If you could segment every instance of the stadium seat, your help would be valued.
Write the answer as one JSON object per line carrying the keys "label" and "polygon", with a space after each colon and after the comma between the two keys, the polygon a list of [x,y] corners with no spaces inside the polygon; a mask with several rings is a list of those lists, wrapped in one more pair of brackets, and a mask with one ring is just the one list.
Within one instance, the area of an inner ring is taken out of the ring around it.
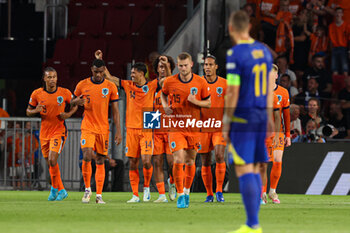
{"label": "stadium seat", "polygon": [[115,38],[118,37],[125,37],[129,35],[130,34],[131,20],[131,13],[129,8],[124,8],[126,9],[111,9],[107,11],[106,20],[106,22],[103,30],[103,34],[107,37]]}
{"label": "stadium seat", "polygon": [[108,44],[108,52],[106,58],[107,61],[122,60],[122,61],[131,62],[132,54],[133,50],[132,49],[132,44],[131,40],[113,39],[115,40],[110,40]]}
{"label": "stadium seat", "polygon": [[147,20],[151,15],[153,10],[155,9],[153,5],[142,3],[144,4],[137,5],[133,8],[133,12],[132,27],[131,26],[132,33],[134,33],[138,32],[141,27],[147,22]]}
{"label": "stadium seat", "polygon": [[71,0],[68,5],[68,14],[69,26],[72,27],[76,27],[79,19],[80,13],[83,9],[96,7],[96,2],[92,0]]}
{"label": "stadium seat", "polygon": [[345,76],[343,75],[333,75],[332,78],[332,91],[333,93],[337,93],[341,90],[345,88]]}
{"label": "stadium seat", "polygon": [[79,50],[80,44],[79,40],[75,39],[59,39],[56,43],[53,58],[48,60],[53,64],[55,65],[66,64],[72,64],[78,59],[79,55]]}
{"label": "stadium seat", "polygon": [[109,7],[121,9],[127,7],[128,7],[128,2],[123,0],[100,0],[97,6],[100,7]]}
{"label": "stadium seat", "polygon": [[94,54],[95,51],[99,49],[103,52],[106,53],[106,41],[103,39],[97,39],[89,38],[81,41],[81,46],[79,58],[79,62],[85,63],[89,63],[89,66],[94,59],[95,59]]}
{"label": "stadium seat", "polygon": [[80,13],[78,24],[76,29],[74,31],[72,36],[76,37],[99,36],[102,32],[103,26],[104,17],[104,13],[102,10],[98,9],[83,9]]}

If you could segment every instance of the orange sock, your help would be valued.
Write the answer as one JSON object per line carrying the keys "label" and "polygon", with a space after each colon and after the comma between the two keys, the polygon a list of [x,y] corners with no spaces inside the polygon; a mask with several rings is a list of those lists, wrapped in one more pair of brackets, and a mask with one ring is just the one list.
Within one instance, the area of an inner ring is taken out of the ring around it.
{"label": "orange sock", "polygon": [[207,192],[207,196],[213,196],[212,178],[211,167],[212,166],[202,166],[201,171],[202,175],[202,179]]}
{"label": "orange sock", "polygon": [[188,189],[190,189],[195,175],[196,167],[194,163],[193,165],[187,166],[189,165],[185,165],[185,182],[184,187]]}
{"label": "orange sock", "polygon": [[138,193],[139,178],[139,173],[138,169],[136,170],[129,170],[129,175],[130,183],[133,193],[133,195],[138,196],[139,196]]}
{"label": "orange sock", "polygon": [[57,163],[56,166],[55,166],[57,170],[57,174],[58,186],[58,191],[62,190],[63,188],[64,190],[64,186],[62,181],[60,172],[59,167],[59,166]]}
{"label": "orange sock", "polygon": [[165,194],[165,189],[164,182],[158,182],[160,183],[156,183],[157,188],[160,195],[163,194]]}
{"label": "orange sock", "polygon": [[53,166],[49,166],[49,171],[51,179],[51,184],[53,188],[57,189],[58,187],[57,171],[56,166],[52,167]]}
{"label": "orange sock", "polygon": [[177,191],[179,194],[183,193],[184,178],[183,163],[177,164],[178,163],[174,163],[173,169],[173,173],[175,184]]}
{"label": "orange sock", "polygon": [[151,180],[153,171],[153,167],[152,165],[149,169],[143,168],[144,183],[144,187],[149,187],[150,185]]}
{"label": "orange sock", "polygon": [[169,175],[170,181],[169,179],[170,183],[170,184],[174,184],[174,179],[172,175]]}
{"label": "orange sock", "polygon": [[223,185],[225,177],[226,169],[226,163],[224,162],[222,163],[216,163],[216,168],[215,172],[216,178],[216,192],[222,192]]}
{"label": "orange sock", "polygon": [[92,172],[91,161],[87,162],[83,160],[82,165],[82,171],[85,187],[86,188],[90,188],[91,186],[91,178]]}
{"label": "orange sock", "polygon": [[266,177],[266,181],[265,185],[262,185],[262,193],[266,193],[267,191],[267,179]]}
{"label": "orange sock", "polygon": [[105,165],[103,164],[96,164],[95,180],[96,182],[96,194],[102,194],[103,186],[104,186],[105,174]]}
{"label": "orange sock", "polygon": [[282,162],[273,162],[273,165],[271,170],[270,179],[270,188],[275,189],[277,188],[278,183],[281,176],[282,168]]}

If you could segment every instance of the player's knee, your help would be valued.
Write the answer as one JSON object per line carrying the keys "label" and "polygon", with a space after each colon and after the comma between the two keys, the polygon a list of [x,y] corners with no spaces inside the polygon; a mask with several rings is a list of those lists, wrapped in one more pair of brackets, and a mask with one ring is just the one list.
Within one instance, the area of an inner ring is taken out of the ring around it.
{"label": "player's knee", "polygon": [[222,153],[216,152],[215,155],[216,163],[223,163],[224,161],[224,154]]}
{"label": "player's knee", "polygon": [[143,162],[143,167],[146,169],[150,169],[152,165],[151,162],[152,161],[147,161]]}
{"label": "player's knee", "polygon": [[56,166],[57,162],[54,158],[49,158],[48,161],[49,166],[53,167]]}

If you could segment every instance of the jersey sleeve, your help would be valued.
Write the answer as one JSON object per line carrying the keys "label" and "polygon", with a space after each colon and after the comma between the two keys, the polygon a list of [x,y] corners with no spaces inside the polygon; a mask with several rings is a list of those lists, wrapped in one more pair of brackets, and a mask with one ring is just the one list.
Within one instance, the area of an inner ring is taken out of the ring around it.
{"label": "jersey sleeve", "polygon": [[280,111],[281,107],[281,104],[280,104],[277,96],[274,92],[273,97],[274,97],[273,102],[273,110],[276,111]]}
{"label": "jersey sleeve", "polygon": [[115,102],[119,100],[119,95],[117,87],[115,85],[111,85],[111,89],[110,102]]}
{"label": "jersey sleeve", "polygon": [[81,87],[82,86],[81,82],[79,82],[76,87],[74,91],[74,96],[80,96],[82,94]]}
{"label": "jersey sleeve", "polygon": [[124,89],[125,91],[127,89],[128,85],[128,84],[127,80],[123,80],[121,79],[119,80],[120,84],[120,87]]}
{"label": "jersey sleeve", "polygon": [[283,109],[286,109],[290,107],[290,102],[289,95],[288,91],[285,91],[283,97],[283,105],[282,103]]}
{"label": "jersey sleeve", "polygon": [[164,80],[162,91],[164,95],[167,95],[165,96],[169,95],[169,91],[168,86],[169,86],[168,82],[169,84],[168,79],[170,78],[168,78]]}
{"label": "jersey sleeve", "polygon": [[38,103],[37,96],[37,92],[35,91],[31,94],[29,102],[29,106],[33,107],[34,108],[36,107]]}
{"label": "jersey sleeve", "polygon": [[206,99],[210,98],[209,86],[208,85],[207,80],[206,82],[203,78],[202,84],[201,97],[202,100],[206,100]]}
{"label": "jersey sleeve", "polygon": [[242,71],[239,66],[237,58],[235,57],[236,55],[233,48],[230,48],[227,53],[227,57],[226,61],[227,61],[226,65],[227,75],[226,80],[227,78],[227,85],[234,86],[239,86],[240,84],[240,77],[242,73]]}
{"label": "jersey sleeve", "polygon": [[72,100],[73,96],[70,90],[67,89],[66,92],[66,99],[65,97],[66,101],[66,104],[70,104],[71,100]]}

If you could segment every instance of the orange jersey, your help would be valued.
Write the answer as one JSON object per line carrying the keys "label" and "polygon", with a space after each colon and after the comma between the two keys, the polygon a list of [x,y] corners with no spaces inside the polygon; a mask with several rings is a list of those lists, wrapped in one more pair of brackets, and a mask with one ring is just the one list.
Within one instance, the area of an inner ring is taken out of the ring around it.
{"label": "orange jersey", "polygon": [[68,89],[59,87],[53,92],[49,92],[41,88],[37,89],[32,93],[30,99],[29,104],[33,109],[39,104],[44,106],[43,110],[40,113],[41,117],[41,121],[40,138],[43,139],[49,139],[55,135],[62,135],[62,136],[66,135],[66,127],[64,121],[59,118],[59,114],[65,111],[66,104],[70,104],[72,97],[72,93]]}
{"label": "orange jersey", "polygon": [[126,127],[128,128],[143,129],[143,111],[153,111],[153,105],[154,97],[156,90],[158,86],[158,82],[155,78],[155,80],[148,82],[142,86],[136,85],[133,81],[125,80],[120,80],[120,86],[125,90],[127,102],[126,107]]}
{"label": "orange jersey", "polygon": [[329,25],[329,36],[333,47],[346,47],[347,49],[349,38],[350,40],[350,24],[349,24],[344,21],[339,27],[333,22],[333,23]]}
{"label": "orange jersey", "polygon": [[[208,85],[207,81],[203,78],[195,74],[192,74],[192,78],[187,82],[181,81],[179,74],[177,74],[166,78],[163,85],[162,92],[170,98],[172,102],[171,106],[173,113],[175,117],[173,119],[178,122],[182,120],[186,121],[187,118],[200,120],[200,112],[201,108],[193,104],[187,100],[189,95],[191,94],[195,95],[197,100],[205,100],[211,97],[208,89]],[[180,126],[181,131],[198,131],[199,129],[188,127],[188,128]]]}
{"label": "orange jersey", "polygon": [[[215,81],[211,82],[207,81],[209,88],[209,93],[211,97],[211,107],[209,108],[202,108],[201,110],[201,114],[203,120],[206,120],[210,118],[214,118],[221,121],[223,117],[224,108],[225,102],[225,96],[227,87],[227,83],[225,79],[221,77],[217,77]],[[213,130],[205,130],[205,132],[208,132],[221,131],[221,129],[217,129]]]}
{"label": "orange jersey", "polygon": [[[280,106],[281,110],[280,112],[281,120],[281,132],[285,132],[287,136],[290,135],[290,116],[286,116],[286,114],[285,110],[288,109],[289,111],[290,104],[289,95],[288,91],[284,88],[278,85],[277,84],[277,88],[274,91],[274,92],[278,98],[278,102]],[[282,116],[282,112],[283,114],[283,119]],[[289,118],[289,123],[288,121]]]}
{"label": "orange jersey", "polygon": [[310,53],[313,55],[319,52],[323,52],[327,51],[329,41],[327,36],[319,37],[317,37],[315,33],[312,33],[310,36],[311,45],[310,48]]}
{"label": "orange jersey", "polygon": [[262,20],[269,23],[273,25],[275,25],[275,22],[273,18],[266,16],[265,16],[263,12],[269,12],[267,13],[277,14],[279,7],[279,0],[262,0],[261,3],[260,7],[261,15],[262,15],[261,20]]}
{"label": "orange jersey", "polygon": [[82,95],[86,100],[84,106],[84,111],[81,129],[99,134],[107,134],[109,130],[108,114],[109,104],[110,102],[114,102],[119,100],[118,90],[115,84],[109,81],[104,79],[99,83],[94,82],[91,77],[83,80],[78,83],[74,92],[74,96],[78,96]]}

